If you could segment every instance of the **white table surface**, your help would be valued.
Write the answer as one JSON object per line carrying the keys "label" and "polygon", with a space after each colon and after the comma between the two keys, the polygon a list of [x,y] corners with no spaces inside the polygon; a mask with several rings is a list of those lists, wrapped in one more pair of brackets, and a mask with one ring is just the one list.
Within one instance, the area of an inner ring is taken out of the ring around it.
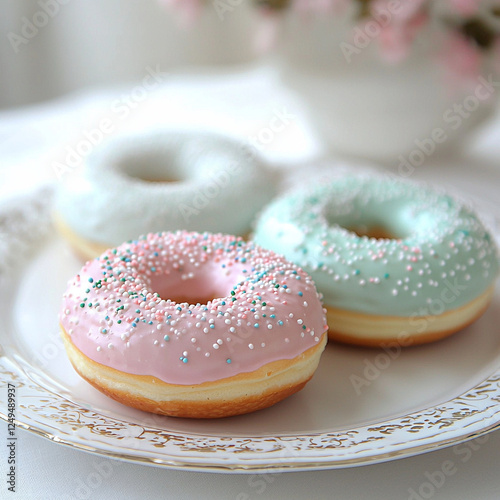
{"label": "white table surface", "polygon": [[[19,429],[17,453],[17,493],[7,492],[5,453],[0,454],[0,498],[27,499],[133,499],[137,498],[208,499],[300,499],[304,498],[363,499],[500,499],[500,430],[481,440],[382,464],[338,470],[265,474],[221,474],[171,470],[121,462],[69,448]],[[324,147],[315,138],[304,118],[301,104],[280,85],[272,71],[264,68],[230,74],[196,75],[164,75],[156,87],[145,93],[132,84],[121,89],[94,90],[35,107],[0,113],[0,202],[7,202],[10,197],[46,182],[58,182],[54,162],[64,162],[69,147],[76,148],[104,116],[112,121],[113,134],[155,126],[211,128],[245,138],[256,137],[278,111],[294,115],[282,132],[277,133],[271,142],[257,144],[269,160],[278,164],[297,163],[324,156]],[[410,177],[441,185],[480,199],[486,207],[500,208],[500,115],[479,131],[462,151],[431,155]],[[6,423],[0,422],[0,443],[6,443]],[[446,476],[438,472],[451,461],[453,473]],[[129,103],[118,113],[116,99]],[[397,172],[397,161],[385,167]]]}

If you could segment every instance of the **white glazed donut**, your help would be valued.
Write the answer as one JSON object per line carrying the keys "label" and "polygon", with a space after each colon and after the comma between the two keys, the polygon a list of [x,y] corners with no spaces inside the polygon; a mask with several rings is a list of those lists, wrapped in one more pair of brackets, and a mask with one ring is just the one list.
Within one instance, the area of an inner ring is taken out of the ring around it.
{"label": "white glazed donut", "polygon": [[274,175],[247,145],[226,137],[209,133],[157,131],[151,133],[112,139],[89,155],[81,172],[65,176],[56,197],[55,221],[61,232],[84,258],[96,257],[106,249],[149,232],[180,230],[219,232],[244,236],[249,232],[254,215],[271,199],[275,192]]}

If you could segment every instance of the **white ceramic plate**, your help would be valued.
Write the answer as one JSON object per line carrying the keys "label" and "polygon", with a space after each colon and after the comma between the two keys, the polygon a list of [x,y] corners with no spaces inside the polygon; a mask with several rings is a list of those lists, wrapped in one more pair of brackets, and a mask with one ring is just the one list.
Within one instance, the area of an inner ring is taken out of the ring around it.
{"label": "white ceramic plate", "polygon": [[[155,416],[125,407],[109,399],[91,387],[75,373],[67,359],[59,337],[57,315],[67,280],[80,269],[81,264],[50,225],[50,190],[0,208],[0,314],[3,322],[0,337],[0,380],[3,386],[10,382],[17,387],[17,425],[60,443],[84,450],[121,459],[161,466],[209,471],[281,471],[345,467],[378,462],[428,451],[476,437],[500,426],[500,286],[489,310],[472,326],[446,340],[430,345],[388,352],[335,345],[328,345],[315,376],[304,390],[269,409],[243,416],[217,420],[202,421]],[[1,418],[6,419],[6,404],[0,407]]]}

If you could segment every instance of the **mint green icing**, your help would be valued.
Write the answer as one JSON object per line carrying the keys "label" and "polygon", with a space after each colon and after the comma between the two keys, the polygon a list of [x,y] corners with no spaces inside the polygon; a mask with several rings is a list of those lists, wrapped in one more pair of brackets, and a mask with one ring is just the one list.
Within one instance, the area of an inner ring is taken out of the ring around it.
{"label": "mint green icing", "polygon": [[[278,199],[266,208],[257,221],[254,236],[255,243],[284,255],[310,273],[323,296],[325,305],[370,314],[414,317],[439,314],[462,306],[482,294],[494,283],[499,271],[499,261],[497,249],[492,237],[471,209],[450,196],[410,183],[380,177],[354,176],[327,181],[308,191],[303,190],[288,194]],[[395,239],[378,239],[359,235],[347,229],[360,226],[385,228]]]}

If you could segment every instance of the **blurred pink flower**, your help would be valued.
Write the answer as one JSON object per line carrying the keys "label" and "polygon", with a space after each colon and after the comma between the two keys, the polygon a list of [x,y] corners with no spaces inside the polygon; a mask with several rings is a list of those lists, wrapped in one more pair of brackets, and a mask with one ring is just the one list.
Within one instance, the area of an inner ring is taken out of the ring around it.
{"label": "blurred pink flower", "polygon": [[425,8],[428,0],[418,0],[394,2],[393,0],[373,0],[370,5],[371,19],[366,19],[362,21],[365,26],[371,22],[378,22],[380,29],[380,35],[377,37],[382,56],[387,62],[396,63],[404,59],[408,54],[412,44],[416,36],[420,30],[428,21],[428,16]]}
{"label": "blurred pink flower", "polygon": [[457,11],[457,13],[463,16],[469,16],[474,14],[477,12],[479,4],[482,0],[447,0],[451,8]]}
{"label": "blurred pink flower", "polygon": [[[431,7],[436,0],[371,0],[364,4],[370,11],[358,22],[358,28],[374,43],[378,44],[382,58],[389,63],[398,63],[408,55],[416,38],[428,23],[434,11]],[[439,58],[440,66],[444,68],[449,82],[457,87],[461,83],[465,85],[476,79],[481,70],[482,54],[479,47],[466,37],[458,32],[446,32],[446,21],[443,25],[443,32],[436,36],[436,46],[440,52]],[[252,0],[241,0],[260,5],[261,16],[254,39],[254,46],[258,53],[266,52],[276,45],[280,30],[284,11],[263,6]],[[325,16],[329,14],[343,14],[355,0],[291,0],[287,7],[305,19],[313,21],[313,16]],[[178,11],[180,21],[187,26],[191,26],[200,16],[203,9],[212,7],[212,0],[157,0],[164,6]],[[474,18],[481,2],[488,3],[484,0],[443,0],[450,10],[466,19]],[[500,40],[497,34],[497,40],[489,50],[496,71],[500,72]],[[228,4],[232,5],[232,0],[228,0]]]}
{"label": "blurred pink flower", "polygon": [[[445,79],[451,89],[463,90],[472,88],[477,83],[477,79],[481,72],[482,55],[479,49],[474,45],[464,36],[458,33],[454,32],[445,40],[439,59],[445,71]],[[461,89],[456,88],[460,85]]]}
{"label": "blurred pink flower", "polygon": [[407,56],[418,33],[427,22],[427,15],[422,12],[417,14],[405,23],[391,22],[382,28],[379,39],[380,50],[384,59],[389,62],[394,64],[400,62]]}
{"label": "blurred pink flower", "polygon": [[405,7],[404,12],[400,10],[389,9],[387,0],[377,0],[373,6],[372,14],[373,18],[364,21],[365,26],[371,22],[377,22],[380,27],[380,33],[377,38],[382,56],[386,61],[394,64],[404,59],[408,54],[415,38],[419,32],[428,22],[428,16],[424,9],[420,9],[424,2],[420,0],[412,3],[412,8]]}
{"label": "blurred pink flower", "polygon": [[159,0],[159,3],[167,8],[171,8],[177,10],[179,13],[179,19],[181,23],[185,26],[192,26],[196,21],[199,17],[203,8],[205,3],[204,0]]}
{"label": "blurred pink flower", "polygon": [[414,0],[394,2],[393,0],[373,0],[370,5],[370,8],[373,15],[384,13],[390,13],[392,20],[396,23],[406,23],[410,21],[414,18],[420,16],[429,0]]}
{"label": "blurred pink flower", "polygon": [[265,53],[270,51],[276,44],[281,20],[281,16],[277,13],[267,10],[263,10],[263,14],[256,28],[257,31],[255,36],[254,47],[257,53]]}

